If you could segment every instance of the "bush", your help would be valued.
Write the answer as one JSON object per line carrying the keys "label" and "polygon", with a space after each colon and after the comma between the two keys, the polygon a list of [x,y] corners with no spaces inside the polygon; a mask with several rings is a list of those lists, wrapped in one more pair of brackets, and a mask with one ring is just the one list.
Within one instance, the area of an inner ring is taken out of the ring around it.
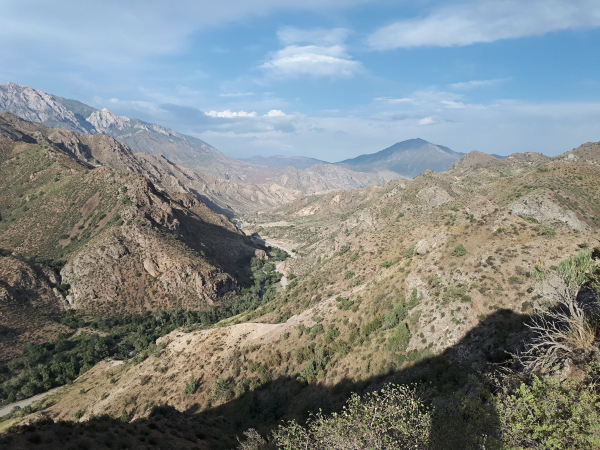
{"label": "bush", "polygon": [[380,318],[376,318],[371,322],[366,325],[363,330],[363,335],[368,336],[382,327],[382,322]]}
{"label": "bush", "polygon": [[343,310],[348,310],[354,305],[354,301],[349,299],[350,298],[344,298],[340,296],[339,295],[336,299],[336,301],[340,303],[337,305],[338,309]]}
{"label": "bush", "polygon": [[412,257],[414,253],[416,246],[414,243],[407,248],[405,249],[404,254],[405,257],[408,258]]}
{"label": "bush", "polygon": [[388,342],[387,347],[389,351],[396,352],[404,352],[408,346],[411,336],[410,330],[405,322],[401,322],[394,330],[392,335],[388,338]]}
{"label": "bush", "polygon": [[229,395],[230,390],[234,387],[231,379],[220,378],[215,381],[214,386],[214,398],[219,399],[225,397],[227,400]]}
{"label": "bush", "polygon": [[550,378],[541,378],[534,377],[531,385],[522,384],[513,391],[506,389],[497,397],[497,409],[501,414],[504,442],[511,448],[572,449],[581,449],[600,448],[600,396],[590,389],[569,379],[561,381]]}
{"label": "bush", "polygon": [[319,334],[324,332],[324,330],[323,326],[319,323],[318,323],[311,327],[310,332],[313,334]]}
{"label": "bush", "polygon": [[413,389],[405,386],[388,385],[380,391],[368,393],[363,396],[353,394],[341,412],[327,416],[320,413],[309,418],[305,427],[294,421],[288,423],[275,432],[275,440],[278,447],[284,450],[307,449],[316,450],[377,449],[404,449],[423,450],[428,448],[428,436],[431,416],[428,410],[417,397]]}
{"label": "bush", "polygon": [[326,343],[330,343],[334,341],[340,334],[339,330],[336,328],[332,326],[327,332],[325,337],[325,341]]}
{"label": "bush", "polygon": [[344,279],[346,279],[347,280],[352,278],[356,274],[353,271],[349,270],[347,270],[344,274]]}
{"label": "bush", "polygon": [[392,328],[399,324],[399,323],[405,319],[408,313],[408,307],[404,304],[399,304],[394,307],[390,313],[384,316],[384,321],[383,328],[388,329]]}
{"label": "bush", "polygon": [[461,257],[467,254],[467,250],[465,246],[462,244],[458,244],[454,249],[452,253],[452,256]]}
{"label": "bush", "polygon": [[195,394],[198,388],[198,383],[195,379],[194,375],[192,374],[190,378],[189,382],[185,382],[184,394],[189,395]]}

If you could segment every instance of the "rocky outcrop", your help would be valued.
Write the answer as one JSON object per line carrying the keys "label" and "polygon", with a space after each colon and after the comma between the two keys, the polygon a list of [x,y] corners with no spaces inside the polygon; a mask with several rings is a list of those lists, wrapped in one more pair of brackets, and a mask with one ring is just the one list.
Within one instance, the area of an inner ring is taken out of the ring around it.
{"label": "rocky outcrop", "polygon": [[10,257],[0,257],[0,362],[19,353],[21,347],[28,341],[43,341],[53,337],[57,333],[47,327],[58,319],[60,311],[69,306],[56,287],[60,282],[59,278],[55,272],[48,267],[40,264],[32,264]]}
{"label": "rocky outcrop", "polygon": [[452,196],[445,190],[438,186],[431,186],[423,189],[418,192],[417,197],[424,201],[427,205],[432,206],[438,206],[447,203],[452,200]]}
{"label": "rocky outcrop", "polygon": [[543,224],[555,227],[568,227],[582,231],[587,229],[586,225],[578,219],[574,212],[565,210],[548,199],[537,195],[533,194],[516,201],[506,207],[513,213],[518,215],[535,218]]}
{"label": "rocky outcrop", "polygon": [[89,133],[94,128],[89,124],[83,124],[75,113],[56,101],[54,97],[44,92],[10,82],[0,87],[0,112],[10,112],[29,121],[47,124],[49,126],[57,126],[84,134]]}
{"label": "rocky outcrop", "polygon": [[476,220],[480,220],[496,211],[498,209],[496,205],[484,197],[478,197],[473,199],[465,209],[465,214],[472,218]]}

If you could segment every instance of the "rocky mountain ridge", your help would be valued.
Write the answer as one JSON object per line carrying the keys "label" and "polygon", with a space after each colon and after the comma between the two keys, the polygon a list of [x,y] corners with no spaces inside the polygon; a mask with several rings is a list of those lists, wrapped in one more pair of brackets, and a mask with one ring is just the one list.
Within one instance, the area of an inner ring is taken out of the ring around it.
{"label": "rocky mountain ridge", "polygon": [[[268,183],[280,184],[279,179],[288,180],[282,170],[286,167],[268,167],[230,158],[200,139],[182,134],[156,124],[152,124],[123,116],[118,116],[105,108],[99,110],[76,101],[55,96],[15,83],[8,83],[0,87],[0,112],[9,112],[30,121],[38,122],[53,128],[62,128],[82,134],[105,134],[128,146],[135,153],[144,153],[164,156],[171,161],[192,170],[201,175],[211,175],[231,182],[255,185]],[[389,179],[389,173],[380,174],[376,173],[353,175],[351,168],[340,169],[338,174],[333,168],[326,172],[320,171],[321,175],[299,172],[296,177],[303,178],[300,185],[307,186],[302,193],[316,192],[325,189],[342,189],[363,187],[368,185],[379,184]],[[330,179],[323,179],[323,173],[334,176]],[[251,204],[246,204],[246,209],[251,208]],[[242,196],[237,203],[243,202]]]}

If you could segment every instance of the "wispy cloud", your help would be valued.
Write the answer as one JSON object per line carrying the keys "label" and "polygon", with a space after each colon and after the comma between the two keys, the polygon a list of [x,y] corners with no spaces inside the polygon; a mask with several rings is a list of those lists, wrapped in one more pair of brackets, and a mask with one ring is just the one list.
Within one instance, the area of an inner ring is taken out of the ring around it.
{"label": "wispy cloud", "polygon": [[379,29],[369,37],[369,45],[376,50],[429,46],[449,47],[491,42],[498,40],[545,34],[552,31],[600,26],[600,3],[596,0],[486,0],[447,6],[434,10],[429,16],[397,21]]}
{"label": "wispy cloud", "polygon": [[255,95],[255,93],[251,92],[246,92],[242,93],[224,93],[218,95],[221,97],[243,97]]}
{"label": "wispy cloud", "polygon": [[466,90],[475,88],[493,86],[510,80],[510,78],[494,78],[496,79],[482,80],[472,80],[464,82],[453,83],[447,86],[453,89],[462,90]]}
{"label": "wispy cloud", "polygon": [[247,112],[242,110],[237,112],[228,110],[222,111],[216,111],[212,110],[205,113],[208,116],[216,118],[240,118],[253,117],[257,116],[257,112]]}

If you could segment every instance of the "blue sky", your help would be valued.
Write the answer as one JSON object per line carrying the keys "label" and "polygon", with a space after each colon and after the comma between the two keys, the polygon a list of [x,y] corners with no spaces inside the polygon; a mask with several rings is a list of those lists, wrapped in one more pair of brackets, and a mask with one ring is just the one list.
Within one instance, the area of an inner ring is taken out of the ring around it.
{"label": "blue sky", "polygon": [[588,141],[600,141],[600,0],[363,1],[359,0],[264,0],[176,1],[86,1],[0,0],[0,83],[11,81],[146,121],[154,122],[203,139],[233,157],[276,154],[303,155],[334,161],[377,151],[403,140],[418,137],[464,152],[475,150],[503,154],[530,150],[556,155]]}

